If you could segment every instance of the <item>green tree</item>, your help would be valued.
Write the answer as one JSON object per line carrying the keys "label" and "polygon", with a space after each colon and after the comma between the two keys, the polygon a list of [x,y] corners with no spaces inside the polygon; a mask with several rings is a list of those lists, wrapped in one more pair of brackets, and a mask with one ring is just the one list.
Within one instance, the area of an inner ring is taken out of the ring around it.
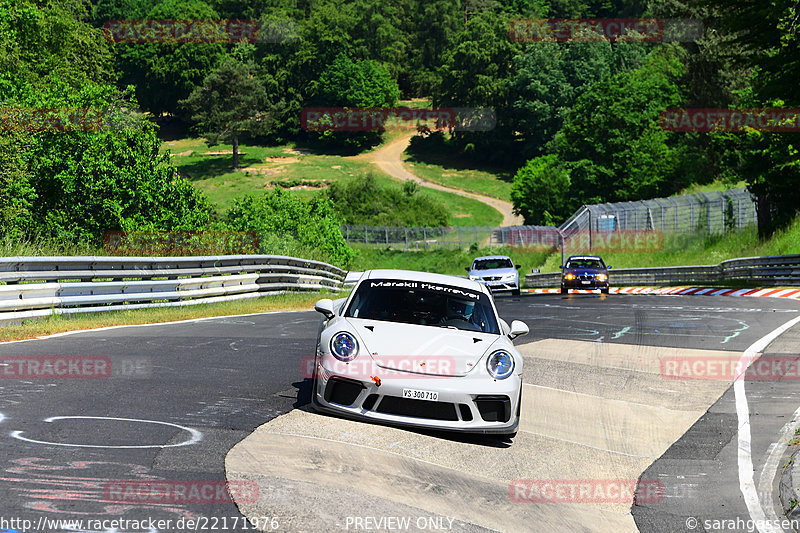
{"label": "green tree", "polygon": [[702,177],[694,174],[690,166],[691,153],[686,151],[680,136],[661,129],[659,119],[661,110],[680,105],[682,97],[677,81],[683,72],[679,48],[671,45],[653,50],[641,68],[621,73],[596,83],[579,98],[566,117],[563,127],[554,141],[559,159],[571,168],[574,201],[578,204],[641,199],[672,193]]}
{"label": "green tree", "polygon": [[439,85],[434,89],[433,102],[435,106],[470,107],[487,107],[494,110],[496,117],[496,126],[489,132],[456,131],[453,135],[457,145],[464,151],[473,154],[485,161],[507,165],[521,157],[514,143],[516,127],[516,115],[513,109],[512,79],[515,73],[513,58],[520,52],[520,45],[510,40],[508,34],[509,16],[504,14],[495,15],[487,10],[469,17],[467,27],[455,36],[454,45],[446,52],[438,74]]}
{"label": "green tree", "polygon": [[558,159],[556,155],[551,154],[529,160],[515,175],[511,192],[511,199],[514,205],[515,213],[523,216],[526,224],[539,225],[552,225],[562,223],[570,215],[570,172]]}
{"label": "green tree", "polygon": [[[397,84],[386,70],[370,60],[355,61],[341,53],[320,76],[314,100],[319,105],[327,107],[362,107],[371,108],[390,107],[395,105],[399,96],[399,90]],[[323,145],[356,149],[361,149],[378,143],[383,133],[379,131],[367,132],[352,132],[324,131],[314,136]]]}
{"label": "green tree", "polygon": [[0,4],[0,94],[0,101],[8,101],[22,96],[27,92],[35,92],[53,76],[70,85],[76,87],[88,82],[99,83],[112,81],[114,77],[112,52],[101,31],[83,21],[88,16],[89,2],[85,0],[70,2],[51,0],[41,2],[29,0],[2,0]]}
{"label": "green tree", "polygon": [[540,155],[562,125],[564,116],[572,106],[579,95],[594,83],[611,75],[612,69],[613,53],[611,45],[605,42],[593,43],[567,43],[541,42],[528,45],[524,53],[514,58],[517,69],[513,82],[515,98],[514,109],[517,113],[518,130],[522,137],[525,154]]}
{"label": "green tree", "polygon": [[196,122],[198,131],[206,138],[207,144],[211,147],[222,141],[230,141],[233,146],[233,169],[239,168],[239,138],[244,134],[258,135],[264,133],[269,127],[269,119],[267,95],[262,81],[253,75],[253,64],[245,64],[233,58],[227,58],[205,78],[201,87],[196,88],[188,98],[181,102],[191,113],[192,120]]}
{"label": "green tree", "polygon": [[115,87],[87,85],[78,90],[54,82],[33,99],[19,103],[25,106],[50,108],[56,105],[79,108],[90,108],[101,112],[102,123],[91,123],[87,131],[49,131],[21,133],[17,145],[19,159],[32,192],[17,196],[17,205],[23,206],[26,199],[34,198],[27,208],[32,223],[26,230],[68,242],[99,241],[105,232],[111,230],[200,230],[210,221],[211,207],[206,198],[179,175],[169,161],[169,154],[159,154],[160,143],[154,124],[130,113],[137,104],[118,94]]}
{"label": "green tree", "polygon": [[[191,94],[224,56],[226,45],[221,43],[187,42],[168,42],[127,43],[116,43],[116,63],[121,86],[134,85],[136,89],[136,96],[142,107],[157,116],[167,113],[180,115],[179,102]],[[182,20],[215,20],[220,16],[203,0],[164,0],[152,7],[145,19]]]}

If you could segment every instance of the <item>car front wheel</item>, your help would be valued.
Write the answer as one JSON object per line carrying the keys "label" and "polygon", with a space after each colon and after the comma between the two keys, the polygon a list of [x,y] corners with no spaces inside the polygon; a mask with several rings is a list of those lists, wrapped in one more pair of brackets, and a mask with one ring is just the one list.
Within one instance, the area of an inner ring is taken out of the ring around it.
{"label": "car front wheel", "polygon": [[567,288],[562,286],[561,289],[561,294],[563,295],[568,294],[568,290]]}

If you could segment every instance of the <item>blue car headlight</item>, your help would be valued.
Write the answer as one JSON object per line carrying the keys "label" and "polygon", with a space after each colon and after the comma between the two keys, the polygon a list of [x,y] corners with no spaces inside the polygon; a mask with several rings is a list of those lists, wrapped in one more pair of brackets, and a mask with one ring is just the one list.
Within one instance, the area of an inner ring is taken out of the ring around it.
{"label": "blue car headlight", "polygon": [[332,337],[330,343],[331,352],[334,357],[345,362],[355,359],[358,354],[358,343],[355,337],[351,334],[347,332],[339,332]]}
{"label": "blue car headlight", "polygon": [[513,373],[515,365],[514,360],[511,354],[504,350],[497,350],[489,356],[486,363],[489,374],[496,379],[506,379]]}

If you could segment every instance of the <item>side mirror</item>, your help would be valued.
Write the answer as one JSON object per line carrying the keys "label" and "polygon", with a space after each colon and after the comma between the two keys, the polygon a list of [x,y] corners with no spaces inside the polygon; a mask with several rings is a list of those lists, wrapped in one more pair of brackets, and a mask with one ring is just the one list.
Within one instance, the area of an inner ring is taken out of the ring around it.
{"label": "side mirror", "polygon": [[523,322],[518,320],[514,320],[511,324],[510,331],[507,335],[512,339],[529,333],[529,329],[527,325]]}
{"label": "side mirror", "polygon": [[511,330],[507,322],[502,319],[499,319],[502,334],[505,335],[509,335]]}
{"label": "side mirror", "polygon": [[519,270],[521,265],[515,265],[515,267],[518,271]]}
{"label": "side mirror", "polygon": [[335,315],[333,307],[333,301],[330,299],[322,299],[315,303],[314,309],[318,312],[322,314],[328,319],[332,319]]}
{"label": "side mirror", "polygon": [[561,265],[560,264],[559,269],[563,269],[564,267],[565,266]]}
{"label": "side mirror", "polygon": [[471,268],[470,270],[470,267],[465,267],[465,269],[464,267],[465,271],[470,272]]}
{"label": "side mirror", "polygon": [[605,267],[608,269],[611,269],[613,267],[609,265],[610,266]]}

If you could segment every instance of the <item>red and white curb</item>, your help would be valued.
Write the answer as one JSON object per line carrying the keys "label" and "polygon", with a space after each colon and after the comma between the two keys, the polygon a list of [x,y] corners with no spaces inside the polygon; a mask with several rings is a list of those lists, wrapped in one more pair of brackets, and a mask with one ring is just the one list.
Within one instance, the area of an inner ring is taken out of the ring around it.
{"label": "red and white curb", "polygon": [[[749,289],[693,287],[611,287],[610,294],[645,294],[668,295],[695,295],[718,296],[757,297],[770,297],[800,299],[800,289],[790,288],[761,288]],[[534,294],[559,294],[561,289],[550,288],[546,289],[522,289],[520,292]],[[572,289],[570,293],[591,293],[591,291]]]}

